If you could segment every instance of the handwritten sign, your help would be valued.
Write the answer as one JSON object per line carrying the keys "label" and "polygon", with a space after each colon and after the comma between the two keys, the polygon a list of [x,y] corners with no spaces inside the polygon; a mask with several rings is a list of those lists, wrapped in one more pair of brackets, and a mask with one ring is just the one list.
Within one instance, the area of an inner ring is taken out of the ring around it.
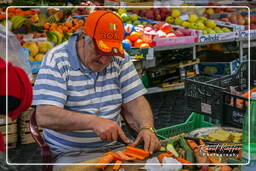
{"label": "handwritten sign", "polygon": [[[249,31],[247,30],[243,31],[240,31],[239,36],[241,39],[248,39],[249,37]],[[256,38],[256,30],[250,30],[250,37],[251,39]]]}
{"label": "handwritten sign", "polygon": [[211,42],[215,42],[219,41],[224,40],[234,39],[238,37],[236,36],[239,35],[235,32],[227,32],[227,33],[211,34],[203,35],[199,35],[198,42],[202,43]]}

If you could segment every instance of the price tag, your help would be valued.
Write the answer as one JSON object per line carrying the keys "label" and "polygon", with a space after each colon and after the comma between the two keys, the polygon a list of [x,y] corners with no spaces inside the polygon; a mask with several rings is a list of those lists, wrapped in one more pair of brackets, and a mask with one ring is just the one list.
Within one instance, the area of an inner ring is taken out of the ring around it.
{"label": "price tag", "polygon": [[187,15],[182,15],[181,14],[180,19],[184,21],[188,20],[189,16],[186,14]]}
{"label": "price tag", "polygon": [[154,59],[154,47],[153,49],[152,47],[148,49],[148,54],[146,56],[146,60],[150,60]]}

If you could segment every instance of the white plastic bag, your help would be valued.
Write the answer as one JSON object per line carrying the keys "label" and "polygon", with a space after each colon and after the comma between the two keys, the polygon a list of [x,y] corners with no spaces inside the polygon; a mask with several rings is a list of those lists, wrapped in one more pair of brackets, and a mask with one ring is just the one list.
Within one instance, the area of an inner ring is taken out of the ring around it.
{"label": "white plastic bag", "polygon": [[[6,27],[0,24],[0,57],[4,59],[4,60],[12,63],[13,65],[18,66],[25,70],[30,80],[32,80],[32,75],[31,68],[29,64],[28,59],[25,57],[27,56],[24,52],[24,51],[16,37],[11,31],[8,31],[7,40],[8,44],[8,48],[6,52]],[[7,55],[8,53],[8,57]]]}

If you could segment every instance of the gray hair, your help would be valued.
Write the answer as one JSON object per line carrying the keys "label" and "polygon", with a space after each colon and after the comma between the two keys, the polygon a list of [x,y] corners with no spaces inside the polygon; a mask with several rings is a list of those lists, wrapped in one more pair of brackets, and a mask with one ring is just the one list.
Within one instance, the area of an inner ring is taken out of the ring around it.
{"label": "gray hair", "polygon": [[84,35],[84,39],[86,44],[90,44],[88,43],[92,42],[93,39],[89,36],[85,34]]}

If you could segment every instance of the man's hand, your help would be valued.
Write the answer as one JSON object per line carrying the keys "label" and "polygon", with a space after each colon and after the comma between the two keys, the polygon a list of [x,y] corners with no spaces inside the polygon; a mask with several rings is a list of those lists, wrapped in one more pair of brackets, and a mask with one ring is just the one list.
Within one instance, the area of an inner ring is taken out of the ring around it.
{"label": "man's hand", "polygon": [[112,142],[117,140],[119,136],[125,143],[129,144],[129,139],[128,139],[119,125],[115,122],[111,120],[98,117],[97,117],[91,121],[91,126],[95,133],[104,141],[108,141]]}
{"label": "man's hand", "polygon": [[151,154],[156,150],[160,149],[161,145],[158,139],[153,131],[148,129],[142,129],[139,133],[136,139],[132,145],[133,146],[135,146],[143,142],[144,140],[144,149],[145,151],[149,151]]}

